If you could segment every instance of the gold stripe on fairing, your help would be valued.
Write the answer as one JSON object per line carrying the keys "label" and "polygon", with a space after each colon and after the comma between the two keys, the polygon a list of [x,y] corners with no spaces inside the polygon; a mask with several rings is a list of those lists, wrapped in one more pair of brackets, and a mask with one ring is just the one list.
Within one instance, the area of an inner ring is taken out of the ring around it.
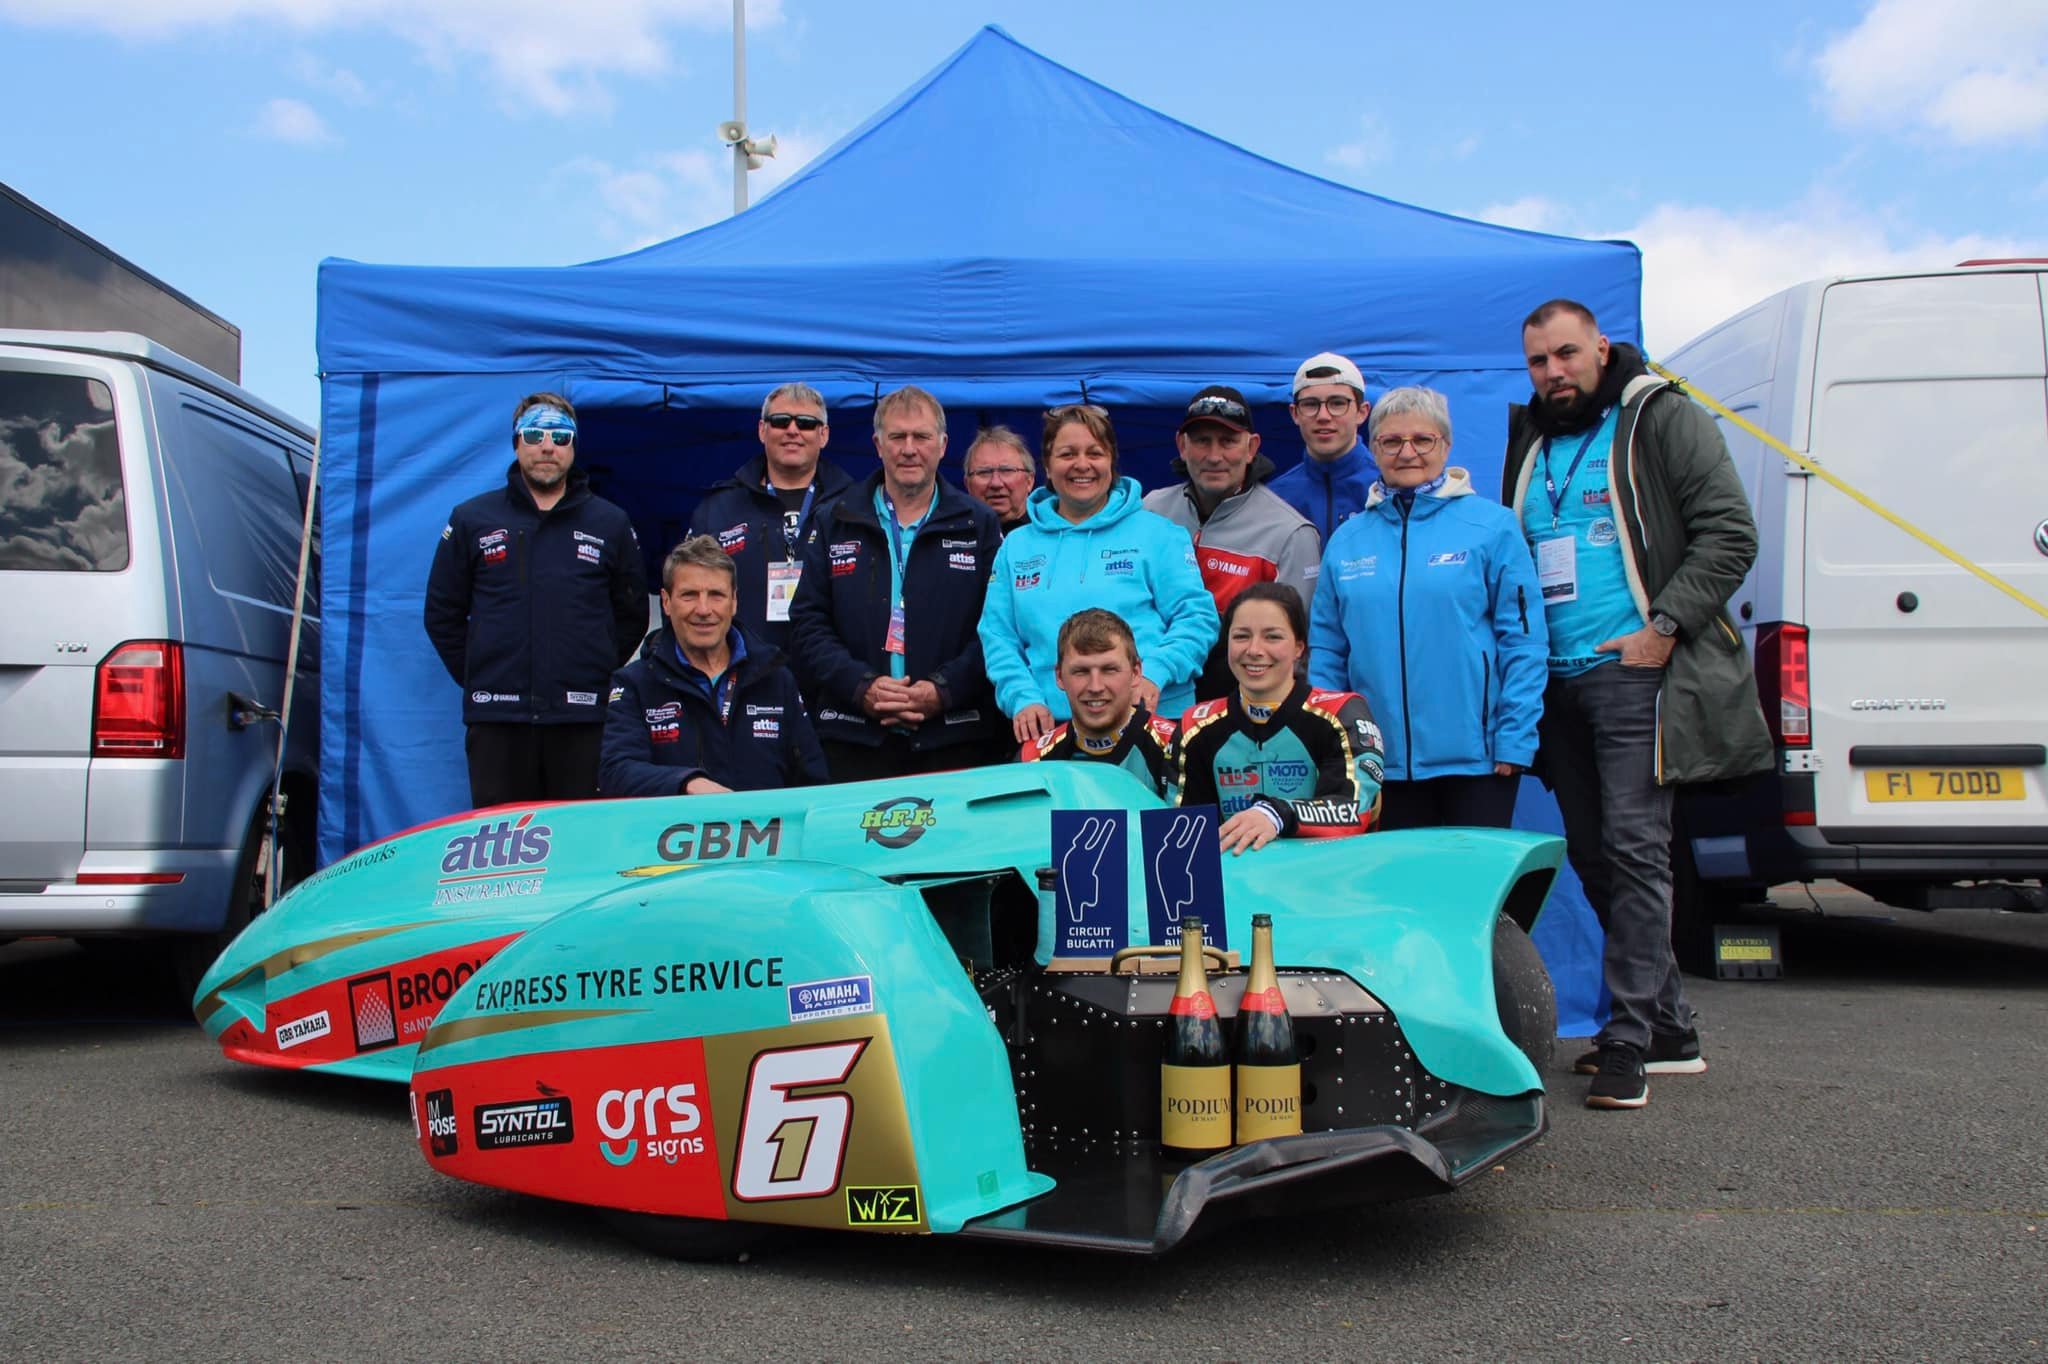
{"label": "gold stripe on fairing", "polygon": [[694,868],[701,864],[694,862],[644,865],[619,870],[618,875],[625,878],[648,878],[661,876]]}
{"label": "gold stripe on fairing", "polygon": [[337,951],[394,934],[426,927],[445,926],[446,921],[424,921],[385,927],[357,930],[294,946],[265,959],[260,965],[267,979],[274,979],[294,969]]}
{"label": "gold stripe on fairing", "polygon": [[474,1016],[435,1024],[419,1045],[420,1054],[440,1046],[471,1039],[559,1023],[595,1019],[647,1012],[643,1009],[578,1009],[574,1010],[550,1010],[481,1017]]}

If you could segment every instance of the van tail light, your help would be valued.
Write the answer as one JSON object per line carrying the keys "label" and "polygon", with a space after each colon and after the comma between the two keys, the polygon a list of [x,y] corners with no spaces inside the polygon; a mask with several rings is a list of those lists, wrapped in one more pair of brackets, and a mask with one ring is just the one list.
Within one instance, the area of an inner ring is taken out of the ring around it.
{"label": "van tail light", "polygon": [[185,747],[185,705],[181,645],[166,641],[131,641],[117,646],[97,667],[91,750],[92,757],[183,758]]}
{"label": "van tail light", "polygon": [[1761,624],[1756,633],[1756,675],[1761,705],[1775,745],[1782,749],[1806,749],[1811,747],[1811,702],[1809,680],[1808,629],[1804,625],[1782,622]]}

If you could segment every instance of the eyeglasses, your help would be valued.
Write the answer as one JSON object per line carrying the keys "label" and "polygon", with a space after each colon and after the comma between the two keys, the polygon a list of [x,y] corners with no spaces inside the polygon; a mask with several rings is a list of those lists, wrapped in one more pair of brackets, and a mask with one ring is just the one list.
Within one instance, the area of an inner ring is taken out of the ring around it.
{"label": "eyeglasses", "polygon": [[814,415],[778,412],[766,415],[763,419],[767,425],[776,430],[785,430],[794,424],[798,430],[809,433],[827,425],[825,419]]}
{"label": "eyeglasses", "polygon": [[1012,465],[998,465],[985,467],[965,473],[965,478],[971,481],[990,481],[1000,478],[1006,478],[1029,475],[1031,471],[1024,466]]}
{"label": "eyeglasses", "polygon": [[526,446],[540,446],[545,439],[551,438],[553,445],[557,447],[567,447],[575,441],[575,432],[568,430],[560,429],[526,428],[518,433]]}
{"label": "eyeglasses", "polygon": [[1331,417],[1343,417],[1353,410],[1357,404],[1355,399],[1347,394],[1325,398],[1305,398],[1297,399],[1294,404],[1296,411],[1308,416],[1314,416],[1320,411],[1327,411]]}
{"label": "eyeglasses", "polygon": [[1391,456],[1398,455],[1404,446],[1412,446],[1418,456],[1426,458],[1433,454],[1443,441],[1442,437],[1432,434],[1423,434],[1410,437],[1391,435],[1378,436],[1373,442],[1374,449],[1382,455]]}

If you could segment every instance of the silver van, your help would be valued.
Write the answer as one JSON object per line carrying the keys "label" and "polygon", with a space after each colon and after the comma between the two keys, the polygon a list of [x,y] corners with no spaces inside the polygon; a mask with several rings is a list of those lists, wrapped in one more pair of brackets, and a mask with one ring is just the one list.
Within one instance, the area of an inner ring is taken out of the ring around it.
{"label": "silver van", "polygon": [[[192,979],[259,907],[270,851],[265,839],[312,461],[313,431],[213,373],[135,334],[0,330],[0,821],[0,940],[40,934],[94,938],[169,935],[164,956],[178,978]],[[278,871],[287,883],[310,868],[318,736],[318,603],[309,591],[283,767]],[[317,583],[317,542],[307,579]]]}

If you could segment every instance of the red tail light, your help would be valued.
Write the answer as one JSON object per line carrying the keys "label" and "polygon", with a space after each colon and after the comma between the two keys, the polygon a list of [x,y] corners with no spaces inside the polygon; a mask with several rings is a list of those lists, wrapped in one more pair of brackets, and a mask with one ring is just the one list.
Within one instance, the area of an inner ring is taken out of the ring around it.
{"label": "red tail light", "polygon": [[119,646],[98,665],[91,749],[92,757],[183,758],[185,745],[185,705],[180,644],[163,641],[132,641]]}
{"label": "red tail light", "polygon": [[1793,623],[1768,623],[1757,628],[1756,671],[1760,702],[1775,744],[1781,748],[1805,749],[1811,746],[1811,722],[1807,627]]}

